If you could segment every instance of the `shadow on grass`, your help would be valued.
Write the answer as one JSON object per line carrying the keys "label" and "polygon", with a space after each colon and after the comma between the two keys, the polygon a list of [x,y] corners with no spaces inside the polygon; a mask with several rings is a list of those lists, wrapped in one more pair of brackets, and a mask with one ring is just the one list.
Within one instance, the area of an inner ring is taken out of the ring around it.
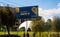
{"label": "shadow on grass", "polygon": [[19,37],[21,36],[15,35],[0,35],[0,37]]}

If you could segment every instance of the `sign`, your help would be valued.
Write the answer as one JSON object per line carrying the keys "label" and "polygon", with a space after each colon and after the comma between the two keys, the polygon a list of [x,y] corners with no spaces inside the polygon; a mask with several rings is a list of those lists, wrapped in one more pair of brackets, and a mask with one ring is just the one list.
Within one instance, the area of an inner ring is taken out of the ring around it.
{"label": "sign", "polygon": [[24,7],[14,8],[16,9],[15,14],[16,15],[18,19],[21,19],[24,18],[22,19],[27,18],[37,18],[38,16],[37,17],[38,13],[38,6],[27,6],[29,7]]}

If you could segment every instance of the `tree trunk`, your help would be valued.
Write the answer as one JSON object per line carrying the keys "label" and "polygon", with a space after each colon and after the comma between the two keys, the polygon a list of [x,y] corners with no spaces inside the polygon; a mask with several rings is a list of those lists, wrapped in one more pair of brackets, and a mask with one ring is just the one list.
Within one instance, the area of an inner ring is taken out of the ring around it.
{"label": "tree trunk", "polygon": [[6,25],[7,29],[8,35],[10,37],[10,33],[8,25],[7,27]]}
{"label": "tree trunk", "polygon": [[41,37],[41,32],[39,32],[39,37]]}
{"label": "tree trunk", "polygon": [[50,37],[50,34],[48,30],[48,34],[47,37]]}
{"label": "tree trunk", "polygon": [[57,32],[57,37],[59,37],[59,32]]}

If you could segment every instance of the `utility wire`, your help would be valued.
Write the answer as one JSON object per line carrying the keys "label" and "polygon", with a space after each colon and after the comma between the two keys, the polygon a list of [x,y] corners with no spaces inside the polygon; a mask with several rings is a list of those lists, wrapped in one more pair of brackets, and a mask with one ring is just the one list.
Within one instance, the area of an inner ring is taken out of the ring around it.
{"label": "utility wire", "polygon": [[1,5],[1,4],[6,5],[7,5],[7,3],[1,2],[0,3],[0,7]]}
{"label": "utility wire", "polygon": [[19,6],[22,4],[15,3],[7,0],[3,0],[9,3],[12,3]]}
{"label": "utility wire", "polygon": [[[16,5],[4,2],[0,2],[0,4],[3,4],[3,6],[5,6],[9,5],[11,7],[17,6]],[[1,6],[1,5],[0,5],[0,6]]]}

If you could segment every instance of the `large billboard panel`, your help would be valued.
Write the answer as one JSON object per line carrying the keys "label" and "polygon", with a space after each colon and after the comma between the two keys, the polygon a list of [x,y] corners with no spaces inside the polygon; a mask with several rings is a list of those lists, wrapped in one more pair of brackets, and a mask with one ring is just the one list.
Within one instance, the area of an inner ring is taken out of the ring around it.
{"label": "large billboard panel", "polygon": [[27,6],[29,7],[24,7],[14,8],[16,9],[15,14],[19,20],[20,19],[24,18],[22,19],[27,18],[37,18],[38,16],[38,6]]}

